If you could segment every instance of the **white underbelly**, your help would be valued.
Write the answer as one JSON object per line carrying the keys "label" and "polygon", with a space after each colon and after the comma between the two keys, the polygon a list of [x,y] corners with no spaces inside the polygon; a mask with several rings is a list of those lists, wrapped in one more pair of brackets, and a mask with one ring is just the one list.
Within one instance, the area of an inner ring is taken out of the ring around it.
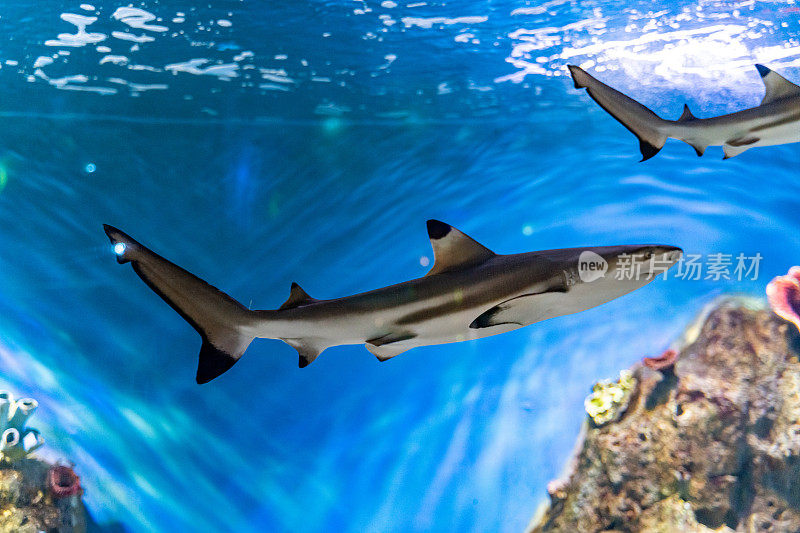
{"label": "white underbelly", "polygon": [[758,142],[754,143],[754,146],[768,146],[800,142],[800,123],[796,122],[785,124],[753,133],[753,136],[759,138]]}

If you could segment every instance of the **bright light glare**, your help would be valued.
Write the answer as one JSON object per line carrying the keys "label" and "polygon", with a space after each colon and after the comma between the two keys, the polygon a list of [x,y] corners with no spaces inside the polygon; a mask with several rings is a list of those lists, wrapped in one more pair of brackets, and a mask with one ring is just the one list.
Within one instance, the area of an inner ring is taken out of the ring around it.
{"label": "bright light glare", "polygon": [[119,242],[114,245],[114,253],[119,256],[123,255],[126,249],[126,245],[121,242]]}

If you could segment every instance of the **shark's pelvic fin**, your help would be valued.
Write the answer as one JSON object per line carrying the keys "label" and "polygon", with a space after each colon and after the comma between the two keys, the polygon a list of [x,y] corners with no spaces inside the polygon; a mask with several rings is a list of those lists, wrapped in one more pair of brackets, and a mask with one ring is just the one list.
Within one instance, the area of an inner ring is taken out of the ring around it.
{"label": "shark's pelvic fin", "polygon": [[396,346],[389,344],[390,345],[376,346],[368,343],[364,345],[378,360],[382,362],[401,354],[410,349],[410,347],[404,346]]}
{"label": "shark's pelvic fin", "polygon": [[252,312],[231,297],[190,273],[151,251],[123,232],[111,226],[104,225],[104,230],[114,247],[119,264],[130,262],[137,275],[168,304],[193,326],[202,338],[202,344],[196,378],[198,384],[202,384],[212,380],[231,368],[241,356],[254,338],[244,327],[252,317]]}
{"label": "shark's pelvic fin", "polygon": [[289,298],[281,306],[279,310],[294,308],[316,302],[317,300],[309,296],[297,283],[293,282],[291,286]]}
{"label": "shark's pelvic fin", "polygon": [[465,234],[449,225],[437,220],[428,220],[427,227],[434,255],[434,265],[426,276],[432,275],[476,265],[495,256],[493,252]]}
{"label": "shark's pelvic fin", "polygon": [[765,85],[766,91],[764,98],[760,104],[763,105],[791,96],[800,96],[800,86],[796,85],[770,69],[764,65],[756,64],[756,67]]}
{"label": "shark's pelvic fin", "polygon": [[758,141],[758,139],[750,140],[747,142],[737,139],[729,142],[723,145],[724,156],[722,160],[727,160],[740,154],[752,147],[752,144]]}
{"label": "shark's pelvic fin", "polygon": [[415,334],[407,332],[395,332],[373,339],[368,340],[365,344],[366,348],[381,361],[387,360],[406,351],[412,347],[400,344],[404,341],[416,338]]}
{"label": "shark's pelvic fin", "polygon": [[640,151],[642,155],[642,161],[649,159],[658,153],[665,144],[667,137],[662,130],[662,126],[667,123],[651,110],[640,103],[594,78],[579,67],[574,65],[568,65],[574,84],[576,88],[586,88],[589,96],[638,138],[640,142]]}

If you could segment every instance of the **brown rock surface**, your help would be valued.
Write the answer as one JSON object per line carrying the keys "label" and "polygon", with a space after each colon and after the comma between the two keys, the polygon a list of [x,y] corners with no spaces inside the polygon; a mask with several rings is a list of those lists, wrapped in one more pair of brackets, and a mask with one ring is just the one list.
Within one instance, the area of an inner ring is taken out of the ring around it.
{"label": "brown rock surface", "polygon": [[800,363],[797,356],[800,337],[793,326],[768,311],[749,308],[736,301],[726,301],[707,314],[698,333],[680,349],[675,366],[659,371],[638,364],[632,369],[638,382],[628,409],[619,421],[596,428],[589,422],[568,477],[549,484],[550,502],[532,521],[531,532],[694,532],[727,531],[800,532]]}

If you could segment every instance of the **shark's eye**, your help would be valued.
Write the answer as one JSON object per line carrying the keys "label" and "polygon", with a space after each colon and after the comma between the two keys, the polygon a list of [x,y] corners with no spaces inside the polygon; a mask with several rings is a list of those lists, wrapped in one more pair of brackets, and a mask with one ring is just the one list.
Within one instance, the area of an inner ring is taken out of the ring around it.
{"label": "shark's eye", "polygon": [[126,246],[123,242],[119,242],[115,244],[113,248],[114,252],[117,256],[122,256],[126,250]]}

